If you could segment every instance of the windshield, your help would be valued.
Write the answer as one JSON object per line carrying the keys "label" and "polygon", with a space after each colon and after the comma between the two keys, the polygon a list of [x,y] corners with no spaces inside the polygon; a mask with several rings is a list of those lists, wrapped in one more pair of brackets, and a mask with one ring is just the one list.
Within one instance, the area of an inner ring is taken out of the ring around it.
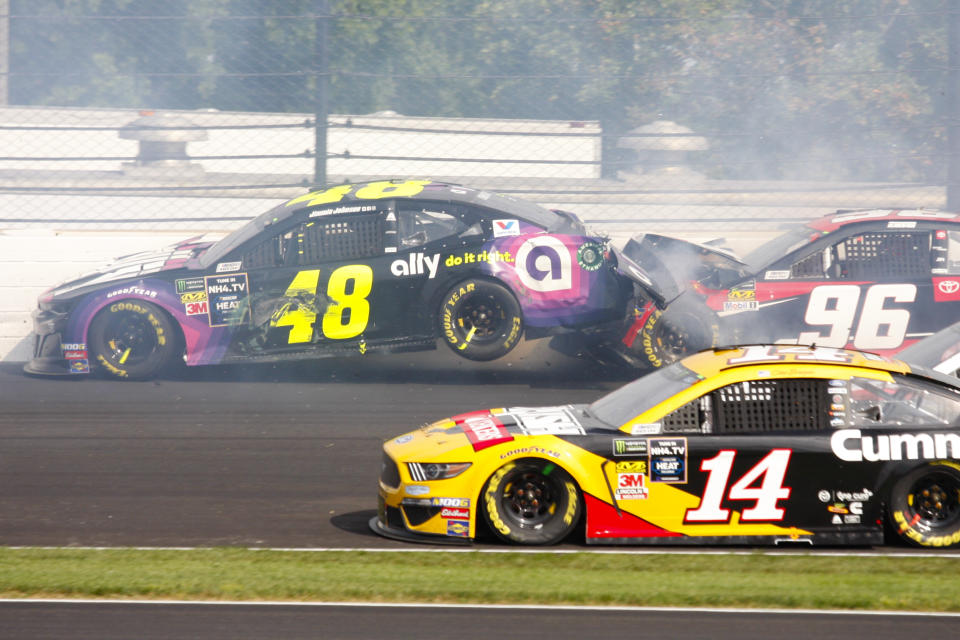
{"label": "windshield", "polygon": [[599,399],[589,406],[589,414],[613,426],[621,426],[645,411],[694,384],[703,378],[678,362],[642,377]]}
{"label": "windshield", "polygon": [[743,260],[749,267],[751,272],[755,274],[778,259],[782,258],[801,246],[811,241],[811,237],[820,233],[804,225],[798,225],[783,234],[768,242],[761,245],[746,256]]}
{"label": "windshield", "polygon": [[956,365],[955,355],[960,354],[960,321],[925,339],[915,343],[904,349],[897,354],[897,358],[902,360],[912,365],[919,365],[948,373],[960,368],[960,365],[954,366],[945,370],[939,366],[949,359]]}

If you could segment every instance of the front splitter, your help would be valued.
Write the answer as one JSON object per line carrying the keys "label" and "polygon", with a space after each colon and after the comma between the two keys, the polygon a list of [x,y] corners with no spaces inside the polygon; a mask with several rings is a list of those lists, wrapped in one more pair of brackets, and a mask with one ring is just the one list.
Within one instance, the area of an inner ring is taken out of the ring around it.
{"label": "front splitter", "polygon": [[376,515],[369,520],[369,527],[377,534],[387,538],[408,542],[424,544],[432,544],[452,546],[468,546],[472,544],[472,539],[466,538],[457,538],[445,536],[437,536],[415,533],[405,530],[386,527],[382,524]]}

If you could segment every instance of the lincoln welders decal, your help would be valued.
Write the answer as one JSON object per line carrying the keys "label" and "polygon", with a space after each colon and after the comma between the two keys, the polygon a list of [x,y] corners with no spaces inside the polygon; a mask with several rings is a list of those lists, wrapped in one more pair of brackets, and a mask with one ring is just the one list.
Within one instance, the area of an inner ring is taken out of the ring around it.
{"label": "lincoln welders decal", "polygon": [[247,302],[249,293],[247,273],[219,276],[205,276],[205,287],[208,299],[209,323],[211,327],[243,324],[246,320],[249,308]]}
{"label": "lincoln welders decal", "polygon": [[651,481],[667,483],[685,483],[687,471],[687,445],[686,438],[649,438],[648,443]]}

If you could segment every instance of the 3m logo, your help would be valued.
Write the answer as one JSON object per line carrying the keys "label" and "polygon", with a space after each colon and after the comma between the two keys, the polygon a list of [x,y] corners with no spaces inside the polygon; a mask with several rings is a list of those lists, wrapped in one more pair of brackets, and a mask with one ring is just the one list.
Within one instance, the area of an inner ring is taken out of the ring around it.
{"label": "3m logo", "polygon": [[648,490],[646,486],[646,479],[643,473],[618,473],[617,489],[614,496],[618,500],[629,500],[646,499],[648,496]]}
{"label": "3m logo", "polygon": [[185,313],[188,315],[204,315],[208,313],[208,301],[203,301],[201,302],[190,302],[185,305]]}

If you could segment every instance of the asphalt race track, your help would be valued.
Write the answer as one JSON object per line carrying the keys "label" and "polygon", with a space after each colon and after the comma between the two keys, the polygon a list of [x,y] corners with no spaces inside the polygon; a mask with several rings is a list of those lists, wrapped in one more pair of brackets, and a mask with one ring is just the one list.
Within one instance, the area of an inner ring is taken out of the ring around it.
{"label": "asphalt race track", "polygon": [[0,545],[164,546],[367,547],[410,546],[377,537],[366,526],[375,511],[382,440],[452,414],[490,407],[588,402],[622,383],[596,367],[547,355],[541,358],[527,345],[513,361],[476,366],[445,352],[331,360],[293,365],[187,369],[175,376],[151,382],[130,382],[96,379],[27,377],[17,363],[0,363]]}
{"label": "asphalt race track", "polygon": [[261,640],[265,638],[302,639],[458,638],[464,640],[506,638],[511,640],[580,639],[601,637],[685,640],[768,640],[806,640],[810,638],[869,638],[873,640],[898,640],[905,637],[946,638],[955,636],[956,616],[804,612],[617,609],[462,607],[321,605],[317,606],[217,604],[1,602],[0,607],[0,640],[54,638],[101,640],[200,638],[207,640]]}
{"label": "asphalt race track", "polygon": [[[461,412],[497,406],[538,405],[588,402],[629,379],[594,365],[561,357],[538,346],[523,345],[510,360],[477,366],[444,352],[333,360],[293,365],[188,369],[153,382],[27,377],[16,362],[0,364],[0,546],[214,546],[357,548],[412,548],[410,544],[383,539],[370,532],[366,523],[375,512],[381,441],[428,422]],[[598,625],[615,636],[662,638],[767,638],[774,627],[779,638],[836,637],[896,638],[905,633],[947,637],[957,620],[949,617],[811,613],[473,608],[428,609],[424,607],[162,604],[0,601],[0,638],[267,638],[380,638],[390,628],[390,637],[429,637],[488,638],[496,628],[511,638],[579,638],[595,636]],[[575,541],[561,548],[585,549]]]}

